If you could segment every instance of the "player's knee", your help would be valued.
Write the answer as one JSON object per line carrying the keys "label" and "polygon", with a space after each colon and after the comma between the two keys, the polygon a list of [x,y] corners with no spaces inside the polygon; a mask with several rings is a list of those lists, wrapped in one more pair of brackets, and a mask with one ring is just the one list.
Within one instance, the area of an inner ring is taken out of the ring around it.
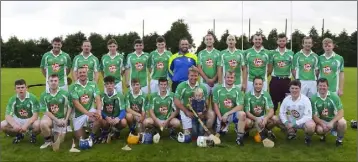
{"label": "player's knee", "polygon": [[120,123],[121,123],[121,127],[124,128],[127,126],[127,120],[126,119],[122,119]]}
{"label": "player's knee", "polygon": [[252,128],[254,123],[251,119],[246,119],[245,122],[246,123],[245,126],[246,129]]}
{"label": "player's knee", "polygon": [[35,133],[39,133],[40,131],[40,120],[36,120],[33,124],[32,126],[33,128],[33,132]]}
{"label": "player's knee", "polygon": [[279,124],[279,118],[277,116],[273,116],[271,119],[274,124]]}
{"label": "player's knee", "polygon": [[318,135],[322,135],[325,134],[325,133],[322,127],[321,126],[317,126],[316,128],[316,132]]}
{"label": "player's knee", "polygon": [[345,119],[343,118],[339,120],[338,119],[337,125],[338,129],[346,129],[347,125],[347,123]]}
{"label": "player's knee", "polygon": [[180,121],[178,119],[174,118],[175,119],[172,119],[170,123],[171,123],[171,125],[175,128],[179,128],[180,126]]}
{"label": "player's knee", "polygon": [[316,125],[313,121],[308,121],[305,125],[306,130],[310,132],[314,132]]}
{"label": "player's knee", "polygon": [[148,119],[145,119],[143,123],[145,127],[149,127],[153,125],[153,120],[150,118],[146,118]]}
{"label": "player's knee", "polygon": [[237,118],[240,120],[245,121],[246,119],[246,113],[244,111],[241,111],[237,112]]}
{"label": "player's knee", "polygon": [[126,120],[128,121],[132,121],[133,119],[133,115],[130,113],[126,113]]}

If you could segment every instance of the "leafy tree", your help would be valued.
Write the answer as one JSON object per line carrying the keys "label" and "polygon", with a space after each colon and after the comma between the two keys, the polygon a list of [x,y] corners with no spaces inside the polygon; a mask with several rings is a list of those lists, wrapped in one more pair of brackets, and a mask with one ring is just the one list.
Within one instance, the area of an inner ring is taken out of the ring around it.
{"label": "leafy tree", "polygon": [[269,49],[273,49],[277,48],[277,41],[278,35],[276,27],[275,29],[272,29],[269,34],[267,40],[265,47],[265,48]]}
{"label": "leafy tree", "polygon": [[91,33],[89,37],[88,36],[88,40],[91,42],[92,48],[92,53],[99,59],[101,59],[102,55],[106,53],[107,53],[107,49],[106,42],[104,40],[103,36],[99,34],[95,33]]}
{"label": "leafy tree", "polygon": [[309,34],[310,38],[311,36],[313,43],[312,41],[313,45],[312,50],[319,55],[323,53],[322,45],[320,44],[322,44],[322,40],[320,36],[319,36],[317,31],[315,27],[314,26],[310,29]]}
{"label": "leafy tree", "polygon": [[[300,31],[296,29],[292,34],[292,48],[291,50],[296,53],[297,52],[301,50],[302,48],[302,41],[305,36],[305,34],[304,34]],[[290,47],[291,42],[288,42],[287,46]]]}
{"label": "leafy tree", "polygon": [[84,33],[83,33],[80,31],[74,34],[68,34],[63,42],[63,46],[62,48],[64,52],[68,53],[71,57],[72,59],[82,51],[81,47],[83,43],[83,41],[87,40],[87,38]]}
{"label": "leafy tree", "polygon": [[[189,42],[189,44],[192,44],[193,42],[192,36],[189,32],[189,28],[187,24],[185,23],[183,19],[180,19],[171,24],[173,25],[171,27],[164,35],[165,40],[166,39],[167,48],[173,53],[177,53],[179,50],[179,43],[180,39],[185,38],[187,38]],[[195,46],[196,45],[192,46],[195,47]]]}
{"label": "leafy tree", "polygon": [[149,53],[153,51],[157,48],[156,45],[156,39],[160,36],[155,32],[153,33],[148,34],[150,35],[145,35],[143,39],[144,45],[144,51]]}
{"label": "leafy tree", "polygon": [[228,30],[227,29],[221,37],[220,41],[218,43],[217,49],[221,51],[222,50],[227,49],[227,45],[226,41],[228,36],[230,35]]}

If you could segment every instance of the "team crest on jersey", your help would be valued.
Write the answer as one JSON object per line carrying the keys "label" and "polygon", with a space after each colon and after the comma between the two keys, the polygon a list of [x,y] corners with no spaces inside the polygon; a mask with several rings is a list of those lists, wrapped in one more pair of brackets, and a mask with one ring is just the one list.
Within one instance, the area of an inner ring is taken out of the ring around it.
{"label": "team crest on jersey", "polygon": [[19,111],[19,115],[23,117],[28,117],[28,113],[26,109],[20,109]]}
{"label": "team crest on jersey", "polygon": [[161,107],[160,105],[159,112],[163,115],[167,115],[168,111],[168,110],[167,106],[163,105]]}
{"label": "team crest on jersey", "polygon": [[225,99],[224,102],[223,102],[225,107],[228,108],[232,108],[233,104],[231,100],[232,99]]}
{"label": "team crest on jersey", "polygon": [[53,73],[54,72],[58,72],[60,69],[60,65],[58,63],[54,63],[52,66]]}
{"label": "team crest on jersey", "polygon": [[261,67],[263,64],[263,60],[259,58],[255,58],[253,62],[256,67]]}
{"label": "team crest on jersey", "polygon": [[308,72],[311,71],[311,65],[307,63],[305,64],[304,65],[304,71]]}
{"label": "team crest on jersey", "polygon": [[236,68],[238,63],[237,62],[236,60],[232,59],[233,60],[229,60],[229,64],[231,68]]}
{"label": "team crest on jersey", "polygon": [[107,106],[106,104],[106,110],[108,113],[112,113],[113,111],[114,106],[112,104],[108,104]]}
{"label": "team crest on jersey", "polygon": [[325,66],[323,69],[323,73],[328,74],[330,74],[332,71],[330,67],[329,66]]}
{"label": "team crest on jersey", "polygon": [[114,73],[118,70],[117,69],[115,65],[111,65],[108,67],[110,72],[113,73]]}
{"label": "team crest on jersey", "polygon": [[329,112],[328,113],[328,109],[326,108],[324,108],[321,113],[321,115],[327,117]]}
{"label": "team crest on jersey", "polygon": [[134,64],[136,65],[135,66],[138,71],[142,70],[144,66],[142,63],[138,62]]}
{"label": "team crest on jersey", "polygon": [[136,104],[132,104],[132,110],[137,111],[135,112],[140,112],[139,106]]}
{"label": "team crest on jersey", "polygon": [[86,94],[85,94],[81,96],[80,99],[81,104],[88,104],[90,99],[88,95]]}
{"label": "team crest on jersey", "polygon": [[158,70],[159,69],[163,69],[164,67],[164,63],[162,62],[158,62],[156,66]]}
{"label": "team crest on jersey", "polygon": [[278,67],[282,68],[286,66],[286,63],[284,61],[280,61],[277,63]]}
{"label": "team crest on jersey", "polygon": [[59,110],[59,106],[56,104],[50,104],[50,112],[54,114],[56,114]]}
{"label": "team crest on jersey", "polygon": [[210,59],[206,60],[206,65],[209,67],[213,67],[214,64],[212,59],[208,58]]}
{"label": "team crest on jersey", "polygon": [[299,118],[300,117],[300,113],[299,112],[295,110],[291,110],[291,115],[296,118]]}
{"label": "team crest on jersey", "polygon": [[263,111],[261,106],[255,106],[254,108],[254,112],[256,115],[260,115],[262,111]]}

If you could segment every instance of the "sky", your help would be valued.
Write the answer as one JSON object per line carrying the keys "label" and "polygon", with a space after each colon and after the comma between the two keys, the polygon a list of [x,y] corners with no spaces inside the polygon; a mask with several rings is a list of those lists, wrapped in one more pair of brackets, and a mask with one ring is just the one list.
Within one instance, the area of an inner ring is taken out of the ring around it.
{"label": "sky", "polygon": [[245,33],[247,36],[249,32],[249,18],[251,18],[251,34],[257,31],[261,28],[266,36],[275,27],[279,33],[285,31],[285,19],[288,18],[288,33],[297,29],[306,34],[313,25],[320,33],[322,25],[322,19],[325,18],[325,29],[330,29],[331,33],[339,34],[344,28],[349,34],[357,30],[357,1],[325,1],[292,1],[292,20],[291,17],[291,1],[270,1],[264,2],[244,1],[242,11],[242,1],[229,1],[223,2],[207,1],[189,1],[181,2],[159,1],[153,2],[143,1],[133,2],[109,1],[105,2],[91,1],[35,1],[31,2],[27,1],[1,1],[1,36],[5,41],[12,36],[16,35],[19,39],[37,39],[41,37],[47,38],[50,40],[54,37],[74,33],[80,31],[89,36],[92,31],[103,35],[110,34],[122,34],[134,31],[142,36],[142,21],[145,20],[145,24],[144,35],[154,32],[162,35],[170,28],[172,23],[179,19],[184,19],[189,26],[189,32],[193,35],[194,43],[198,46],[208,30],[213,28],[213,19],[216,19],[215,32],[219,38],[227,28],[231,34],[238,35]]}

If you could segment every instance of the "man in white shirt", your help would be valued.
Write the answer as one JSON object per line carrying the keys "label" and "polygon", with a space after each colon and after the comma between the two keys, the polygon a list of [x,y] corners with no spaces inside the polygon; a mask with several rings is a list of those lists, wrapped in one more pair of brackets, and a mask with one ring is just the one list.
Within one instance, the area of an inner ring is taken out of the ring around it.
{"label": "man in white shirt", "polygon": [[292,80],[289,85],[290,95],[287,96],[283,101],[280,108],[280,115],[279,113],[280,120],[278,123],[282,129],[286,130],[288,139],[294,139],[296,136],[297,129],[304,129],[305,135],[305,142],[308,147],[311,143],[311,137],[314,133],[315,129],[315,124],[312,118],[312,107],[309,98],[301,94],[301,84],[299,80]]}

